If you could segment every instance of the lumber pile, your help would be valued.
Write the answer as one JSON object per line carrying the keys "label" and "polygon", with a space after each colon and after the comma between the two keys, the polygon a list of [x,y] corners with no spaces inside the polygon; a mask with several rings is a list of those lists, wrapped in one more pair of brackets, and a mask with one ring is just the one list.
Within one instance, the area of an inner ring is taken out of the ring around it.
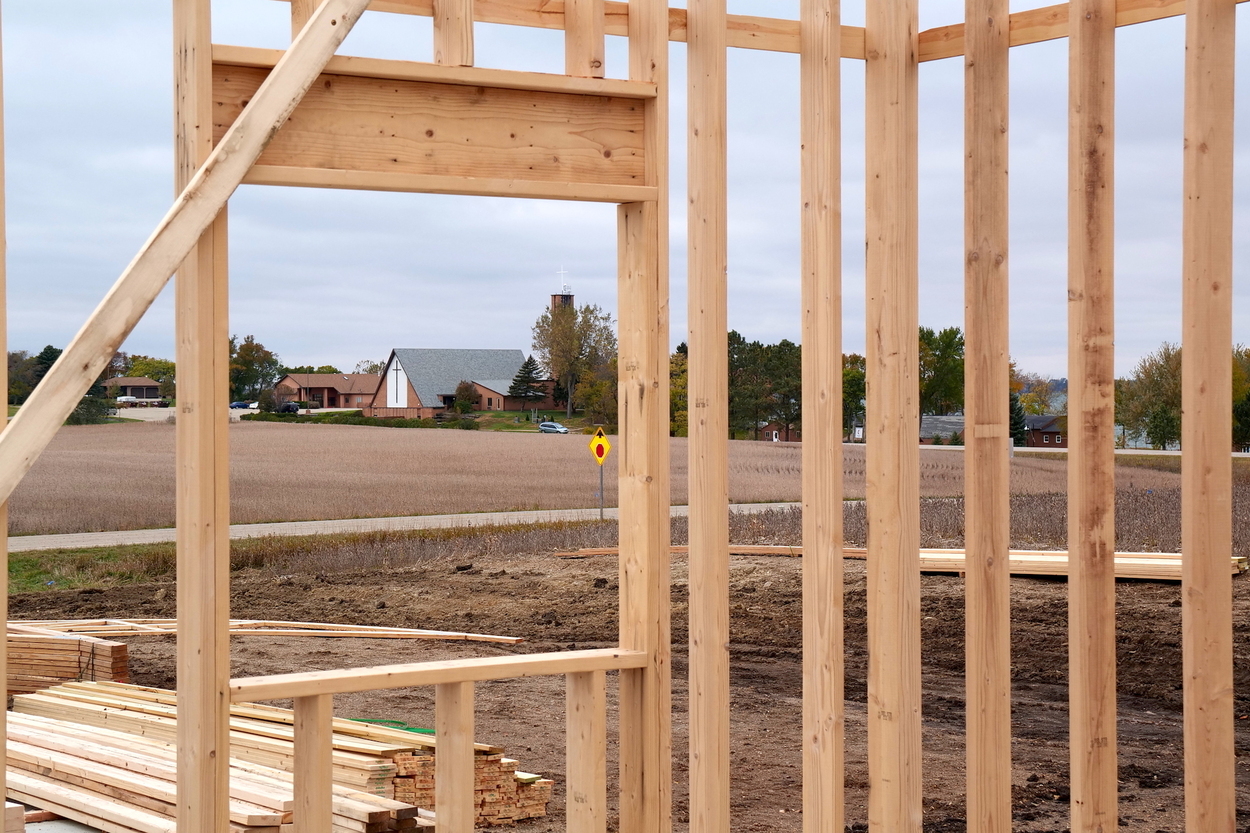
{"label": "lumber pile", "polygon": [[10,623],[7,636],[7,689],[10,694],[33,692],[68,681],[93,680],[126,682],[129,678],[128,649],[126,644],[85,635],[59,633]]}
{"label": "lumber pile", "polygon": [[4,833],[24,833],[25,829],[25,809],[23,805],[19,803],[11,802],[6,801],[4,807]]}
{"label": "lumber pile", "polygon": [[[270,620],[230,620],[229,631],[232,636],[295,636],[353,638],[391,638],[475,641],[511,644],[522,642],[525,638],[484,634],[392,627]],[[157,635],[175,635],[177,631],[177,619],[97,619],[93,620],[38,620],[10,622],[10,633],[16,627],[28,632],[76,634],[95,637]]]}
{"label": "lumber pile", "polygon": [[[1181,581],[1182,558],[1180,553],[1118,552],[1115,557],[1115,578],[1172,581]],[[1046,576],[1068,576],[1068,555],[1067,551],[1010,550],[1010,570],[1013,575]],[[961,573],[966,571],[964,549],[930,549],[919,550],[920,572]],[[802,547],[786,545],[744,545],[730,544],[729,554],[792,557],[802,557]],[[619,555],[619,548],[589,548],[554,554],[561,558],[582,558]],[[1250,560],[1243,556],[1233,556],[1230,560],[1230,571],[1236,575],[1248,570]],[[845,547],[843,553],[847,559],[866,559],[868,550],[862,548]],[[674,554],[688,554],[689,546],[675,545],[670,548]]]}
{"label": "lumber pile", "polygon": [[[336,787],[353,800],[391,802],[413,810],[403,819],[416,818],[416,809],[433,810],[437,741],[433,736],[336,718],[333,725],[333,776]],[[72,726],[79,736],[115,736],[153,746],[172,755],[176,742],[176,693],[164,690],[116,683],[75,682],[15,697],[11,724],[29,720]],[[271,780],[276,779],[289,786],[294,763],[294,712],[260,704],[232,704],[230,724],[232,778],[234,772],[248,773],[246,780],[254,780],[258,773]],[[475,743],[476,765],[475,789],[480,826],[493,826],[545,815],[553,782],[531,773],[517,772],[517,761],[504,757],[502,748]],[[67,804],[60,795],[53,795],[37,805],[60,812]],[[375,833],[394,828],[358,829],[346,824],[337,833]],[[10,752],[10,768],[15,766]]]}

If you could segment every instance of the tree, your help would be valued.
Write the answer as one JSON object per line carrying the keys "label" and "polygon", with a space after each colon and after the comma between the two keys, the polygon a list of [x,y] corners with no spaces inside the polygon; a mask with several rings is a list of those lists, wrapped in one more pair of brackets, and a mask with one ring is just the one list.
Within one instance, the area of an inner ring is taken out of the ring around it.
{"label": "tree", "polygon": [[281,362],[277,356],[255,340],[254,336],[248,334],[240,344],[237,335],[230,338],[230,356],[229,375],[232,399],[247,400],[257,399],[261,391],[272,388],[280,377]]}
{"label": "tree", "polygon": [[597,424],[615,424],[618,412],[616,361],[615,356],[603,367],[582,376],[577,385],[574,398],[578,408],[583,410],[590,421]]}
{"label": "tree", "polygon": [[542,400],[546,395],[546,389],[542,384],[541,367],[531,354],[523,363],[514,377],[507,393],[509,397],[523,400],[526,404]]}
{"label": "tree", "polygon": [[175,362],[165,359],[141,355],[135,355],[130,357],[127,373],[135,377],[146,377],[158,382],[160,396],[170,398],[174,396],[176,392],[175,388],[176,366]]}
{"label": "tree", "polygon": [[8,402],[12,405],[21,405],[33,390],[33,357],[25,350],[8,352],[8,377],[9,381]]}
{"label": "tree", "polygon": [[767,419],[783,430],[785,441],[791,441],[791,432],[800,426],[802,409],[801,356],[801,346],[783,338],[778,344],[766,348],[765,368],[769,386]]}
{"label": "tree", "polygon": [[670,387],[670,435],[680,437],[688,436],[688,356],[684,341],[670,358]]}
{"label": "tree", "polygon": [[[612,317],[596,305],[585,305],[579,308],[569,305],[543,311],[533,327],[533,350],[551,377],[559,381],[566,392],[576,393],[578,380],[584,376],[605,373],[616,355],[617,341]],[[575,395],[568,395],[566,399],[566,416],[572,417]]]}
{"label": "tree", "polygon": [[455,393],[454,410],[460,414],[467,414],[472,412],[475,408],[478,402],[479,398],[476,387],[471,381],[465,380],[461,380],[457,386]]}
{"label": "tree", "polygon": [[919,374],[920,378],[919,401],[921,414],[942,415],[958,412],[963,409],[964,373],[964,337],[959,327],[949,327],[937,332],[922,325],[919,329]]}
{"label": "tree", "polygon": [[856,422],[864,416],[864,401],[866,397],[866,360],[863,355],[853,354],[843,354],[843,410],[842,415],[844,436],[850,436]]}
{"label": "tree", "polygon": [[1046,415],[1054,412],[1055,391],[1052,382],[1038,374],[1025,371],[1017,371],[1013,363],[1011,368],[1012,372],[1012,389],[1018,391],[1021,404],[1026,414],[1037,415]]}
{"label": "tree", "polygon": [[728,335],[729,369],[728,391],[729,405],[729,423],[731,436],[748,436],[758,440],[758,431],[767,418],[769,388],[765,364],[766,348],[760,341],[748,342],[738,331],[730,331]]}
{"label": "tree", "polygon": [[1169,442],[1178,441],[1181,410],[1181,350],[1179,346],[1165,341],[1159,348],[1139,361],[1131,377],[1116,386],[1116,415],[1131,436],[1146,437],[1151,444],[1161,448]]}
{"label": "tree", "polygon": [[1163,404],[1147,413],[1144,425],[1144,433],[1154,449],[1165,449],[1174,443],[1179,445],[1181,437],[1181,417],[1180,412]]}
{"label": "tree", "polygon": [[32,382],[32,386],[37,385],[63,352],[60,348],[53,347],[52,345],[47,345],[40,353],[33,357],[32,371],[33,375]]}
{"label": "tree", "polygon": [[318,366],[305,365],[294,367],[281,367],[278,372],[279,374],[278,379],[285,375],[294,374],[340,374],[343,372],[333,365],[324,365]]}
{"label": "tree", "polygon": [[1250,447],[1250,391],[1239,400],[1235,401],[1233,409],[1233,444],[1244,450]]}
{"label": "tree", "polygon": [[365,359],[357,362],[353,373],[362,374],[381,375],[385,369],[385,362]]}
{"label": "tree", "polygon": [[1017,392],[1013,391],[1010,394],[1009,431],[1014,446],[1023,447],[1027,442],[1027,428],[1026,415]]}

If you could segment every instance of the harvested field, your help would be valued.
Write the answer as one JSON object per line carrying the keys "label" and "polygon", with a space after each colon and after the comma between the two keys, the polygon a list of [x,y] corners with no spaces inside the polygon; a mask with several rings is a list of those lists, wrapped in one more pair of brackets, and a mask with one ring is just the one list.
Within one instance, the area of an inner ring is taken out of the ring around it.
{"label": "harvested field", "polygon": [[[230,424],[232,522],[239,523],[585,507],[597,506],[598,475],[582,435],[551,435],[245,422]],[[170,527],[174,522],[174,426],[162,423],[64,427],[10,499],[10,534],[39,534]],[[734,503],[798,501],[801,449],[797,444],[730,442],[730,495]],[[1059,493],[1066,490],[1066,461],[1022,456],[1012,460],[1012,489],[1015,494]],[[963,455],[956,450],[922,449],[922,495],[953,496],[963,493]],[[1117,475],[1120,488],[1139,491],[1175,489],[1180,485],[1176,472],[1120,465]],[[673,503],[686,503],[686,439],[672,439]],[[864,479],[862,446],[846,447],[846,496],[861,497]],[[606,502],[615,506],[617,449],[606,461]]]}
{"label": "harvested field", "polygon": [[[335,553],[330,539],[301,566],[298,554],[236,571],[233,581],[233,616],[479,631],[525,636],[529,642],[512,646],[267,638],[235,639],[232,670],[236,676],[442,658],[603,646],[615,640],[617,603],[615,559],[555,560],[552,551],[611,542],[612,524],[562,526],[545,541],[541,527],[522,533],[482,531],[441,544],[418,538],[387,541],[384,562],[360,548]],[[735,831],[800,831],[800,684],[801,558],[733,557],[731,572]],[[1183,829],[1181,732],[1180,587],[1174,584],[1122,582],[1118,585],[1121,788],[1121,830],[1178,833]],[[1066,676],[1066,582],[1018,578],[1012,580],[1014,705],[1014,829],[1026,833],[1058,833],[1068,828]],[[925,576],[923,612],[926,832],[964,831],[963,581],[954,576]],[[478,738],[513,749],[529,769],[556,777],[552,818],[517,826],[520,831],[563,831],[563,680],[535,678],[478,685]],[[865,710],[865,580],[863,562],[848,562],[845,602],[848,655],[848,823],[866,830]],[[10,600],[15,618],[172,616],[173,583],[162,581],[99,589],[18,594]],[[675,815],[678,831],[686,830],[686,562],[678,556],[673,565]],[[420,726],[432,722],[433,692],[420,688],[336,697],[336,712],[341,716],[395,718]],[[1015,545],[1057,544],[1063,527],[1061,499],[1017,496]],[[1121,491],[1123,548],[1145,548],[1132,517],[1162,518],[1153,534],[1170,541],[1174,494]],[[174,684],[174,643],[169,637],[134,637],[128,641],[135,682],[168,687]],[[800,513],[785,511],[735,519],[732,538],[741,543],[798,543]],[[925,545],[962,545],[957,500],[925,501]],[[1250,644],[1236,644],[1236,714],[1250,716]],[[1250,577],[1234,580],[1236,628],[1250,628]],[[1237,549],[1250,545],[1246,486],[1240,486],[1237,503]],[[1237,749],[1242,761],[1250,761],[1250,720],[1237,721]],[[1250,817],[1250,782],[1242,777],[1239,829]],[[848,507],[848,538],[862,541],[862,524]],[[685,541],[685,522],[674,521],[674,541]],[[614,755],[615,725],[608,738]]]}

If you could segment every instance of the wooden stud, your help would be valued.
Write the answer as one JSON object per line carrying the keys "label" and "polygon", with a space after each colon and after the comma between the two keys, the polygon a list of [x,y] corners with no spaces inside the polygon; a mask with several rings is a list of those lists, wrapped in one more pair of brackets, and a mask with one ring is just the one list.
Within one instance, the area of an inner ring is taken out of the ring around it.
{"label": "wooden stud", "polygon": [[603,78],[605,73],[604,12],[604,0],[565,0],[565,74],[572,76]]}
{"label": "wooden stud", "polygon": [[[307,31],[299,38],[254,97],[250,105],[196,173],[151,236],[0,437],[0,502],[8,497],[172,275],[183,263],[225,206],[227,200],[363,12],[368,0],[324,0]],[[178,35],[181,46],[175,64],[180,67],[209,52],[205,46],[194,47],[195,32],[208,24],[194,21],[189,6],[203,0],[180,0]],[[191,96],[185,85],[175,85],[179,98]]]}
{"label": "wooden stud", "polygon": [[307,22],[311,17],[317,6],[317,0],[290,0],[291,8],[291,37],[292,41],[296,38]]}
{"label": "wooden stud", "polygon": [[688,203],[689,475],[689,776],[691,833],[727,833],[730,829],[729,555],[728,484],[727,154],[726,47],[725,0],[691,0],[688,10]]}
{"label": "wooden stud", "polygon": [[570,833],[605,833],[607,824],[606,737],[606,675],[602,670],[569,674],[566,678],[567,727],[566,732],[566,830]]}
{"label": "wooden stud", "polygon": [[867,373],[866,490],[868,525],[868,706],[869,826],[899,833],[919,833],[922,822],[919,541],[918,285],[917,0],[871,0],[867,7],[866,47],[867,247]]}
{"label": "wooden stud", "polygon": [[1117,828],[1117,810],[1114,467],[1114,222],[1113,197],[1115,0],[1075,0],[1071,6],[1069,152],[1069,404],[1068,533],[1070,557],[1069,620],[1072,826],[1073,833],[1093,833]]}
{"label": "wooden stud", "polygon": [[844,829],[844,709],[842,443],[841,278],[841,149],[839,31],[839,0],[804,0],[800,7],[802,29],[801,74],[801,137],[803,413],[803,551],[809,554],[803,565],[803,833],[833,833]]}
{"label": "wooden stud", "polygon": [[[3,51],[0,47],[0,348],[7,352],[7,229],[5,149],[3,77]],[[3,556],[0,572],[0,609],[3,613],[3,621],[8,622],[8,570],[9,556],[8,525],[8,500],[0,502],[0,552]],[[7,713],[0,716],[0,757],[5,755]],[[3,639],[0,648],[0,668],[8,670],[8,650],[7,639]],[[7,393],[9,386],[7,360],[0,372],[0,385]],[[5,775],[0,773],[0,791],[7,795]],[[7,406],[5,424],[7,427]]]}
{"label": "wooden stud", "polygon": [[434,63],[447,66],[472,66],[474,62],[474,37],[473,33],[474,11],[474,0],[434,0],[433,12],[434,22]]}
{"label": "wooden stud", "polygon": [[475,826],[474,780],[475,776],[473,740],[474,730],[474,684],[469,682],[439,684],[436,688],[436,736],[437,744],[435,775],[435,813],[440,833],[473,833]]}
{"label": "wooden stud", "polygon": [[1226,566],[1232,550],[1232,496],[1230,447],[1232,310],[1235,4],[1229,0],[1192,0],[1187,4],[1185,110],[1183,250],[1182,495],[1183,644],[1186,829],[1192,832],[1233,830],[1236,825],[1236,801],[1233,696],[1233,634],[1231,578]]}
{"label": "wooden stud", "polygon": [[332,725],[333,719],[333,704],[331,695],[316,695],[294,699],[294,803],[293,818],[295,833],[320,833],[330,829],[333,817],[333,800],[332,756],[334,745]]}
{"label": "wooden stud", "polygon": [[985,833],[1010,833],[1012,821],[1011,787],[1010,544],[1010,475],[1008,297],[1008,5],[1006,0],[966,0],[967,56],[965,63],[965,336],[966,340],[965,395],[965,476],[966,576],[967,799],[969,826]]}

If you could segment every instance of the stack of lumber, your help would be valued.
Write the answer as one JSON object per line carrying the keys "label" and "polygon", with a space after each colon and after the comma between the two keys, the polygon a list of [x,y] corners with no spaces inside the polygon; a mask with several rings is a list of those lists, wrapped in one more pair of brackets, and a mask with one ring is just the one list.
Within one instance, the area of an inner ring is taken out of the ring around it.
{"label": "stack of lumber", "polygon": [[[356,638],[405,638],[493,642],[507,644],[523,642],[524,638],[484,634],[392,627],[270,620],[230,620],[229,631],[232,636],[264,635],[269,636],[298,636]],[[177,631],[177,619],[97,619],[93,620],[35,620],[10,623],[10,632],[15,625],[29,631],[36,629],[41,632],[75,634],[99,637],[153,635],[175,635]]]}
{"label": "stack of lumber", "polygon": [[[333,720],[333,776],[335,785],[356,795],[398,800],[405,805],[432,810],[436,737],[343,719]],[[49,720],[64,721],[157,744],[172,750],[176,741],[176,693],[169,691],[123,684],[77,682],[14,697],[13,713]],[[503,757],[502,748],[476,743],[477,775],[475,786],[481,825],[507,824],[519,819],[545,816],[553,782],[533,774],[516,771],[517,762]],[[232,768],[252,770],[256,767],[279,773],[288,783],[294,766],[294,712],[260,704],[232,704],[230,726]]]}
{"label": "stack of lumber", "polygon": [[23,805],[19,803],[11,802],[6,801],[4,807],[4,833],[24,833],[25,829],[25,809]]}
{"label": "stack of lumber", "polygon": [[[11,714],[8,723],[7,795],[109,833],[175,833],[176,750],[174,744],[130,734],[25,714]],[[288,772],[231,760],[229,815],[231,833],[274,833],[293,820],[293,786]],[[365,833],[433,827],[433,822],[418,818],[419,808],[335,786],[332,798],[333,833]]]}
{"label": "stack of lumber", "polygon": [[[1115,578],[1166,581],[1181,581],[1182,555],[1177,553],[1135,552],[1117,552],[1115,558]],[[1010,572],[1014,575],[1049,576],[1068,576],[1068,555],[1067,551],[1010,550]],[[964,549],[920,549],[919,554],[920,572],[962,573],[966,571]],[[802,557],[802,547],[785,545],[744,545],[730,544],[729,554],[795,557]],[[589,548],[554,554],[561,558],[582,558],[619,555],[619,548]],[[1233,556],[1230,560],[1230,570],[1234,575],[1247,571],[1250,560],[1243,556]],[[846,558],[863,559],[867,557],[867,549],[848,547],[842,552]],[[688,546],[676,545],[670,548],[674,554],[688,554]]]}
{"label": "stack of lumber", "polygon": [[[532,773],[517,771],[517,760],[479,751],[475,756],[475,782],[474,786],[477,826],[494,826],[510,824],[520,820],[545,816],[554,782]],[[395,799],[425,807],[433,807],[436,755],[416,753],[396,756],[395,762],[399,773],[395,779]]]}
{"label": "stack of lumber", "polygon": [[85,635],[69,634],[9,622],[7,638],[7,689],[10,694],[33,692],[67,681],[83,680],[124,681],[129,679],[128,648],[125,644]]}

